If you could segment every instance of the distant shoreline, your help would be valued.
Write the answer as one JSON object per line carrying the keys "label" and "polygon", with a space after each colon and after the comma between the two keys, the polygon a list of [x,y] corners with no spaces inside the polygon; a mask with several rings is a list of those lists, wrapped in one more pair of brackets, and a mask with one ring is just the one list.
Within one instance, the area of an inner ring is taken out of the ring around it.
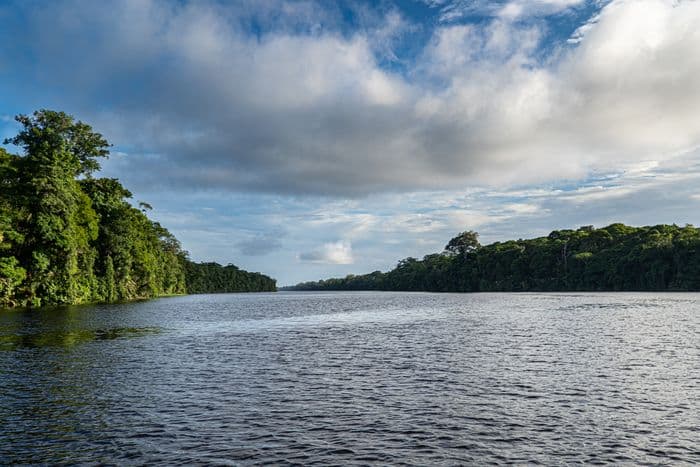
{"label": "distant shoreline", "polygon": [[397,291],[452,292],[685,292],[700,291],[700,229],[693,226],[661,225],[637,227],[617,223],[597,229],[592,226],[586,226],[573,230],[552,231],[548,236],[525,240],[521,239],[481,246],[475,232],[464,232],[451,240],[443,252],[426,256],[421,260],[410,257],[400,261],[395,268],[387,272],[375,271],[371,273],[302,283],[279,289],[287,291]]}

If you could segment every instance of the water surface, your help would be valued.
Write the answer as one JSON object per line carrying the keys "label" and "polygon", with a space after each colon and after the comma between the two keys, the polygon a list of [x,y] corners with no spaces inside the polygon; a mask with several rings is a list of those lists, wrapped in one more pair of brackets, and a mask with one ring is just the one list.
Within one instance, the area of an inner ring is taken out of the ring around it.
{"label": "water surface", "polygon": [[105,463],[320,464],[384,464],[533,463],[700,464],[700,294],[463,294],[393,293],[279,293],[267,294],[185,296],[128,304],[25,311],[0,311],[0,463]]}

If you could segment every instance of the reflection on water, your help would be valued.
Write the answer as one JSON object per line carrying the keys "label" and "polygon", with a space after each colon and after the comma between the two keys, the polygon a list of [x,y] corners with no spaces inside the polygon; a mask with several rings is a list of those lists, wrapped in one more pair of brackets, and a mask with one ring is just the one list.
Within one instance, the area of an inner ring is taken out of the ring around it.
{"label": "reflection on water", "polygon": [[415,464],[557,463],[700,464],[700,366],[700,294],[521,294],[281,293],[177,297],[131,304],[0,312],[0,464],[174,464],[398,463]]}
{"label": "reflection on water", "polygon": [[24,348],[59,347],[68,348],[94,341],[108,340],[139,337],[162,332],[161,328],[157,326],[125,326],[113,321],[104,321],[100,316],[101,312],[120,311],[118,306],[106,306],[76,306],[58,307],[35,310],[0,310],[0,351]]}
{"label": "reflection on water", "polygon": [[18,348],[51,347],[63,347],[68,348],[91,341],[102,340],[110,340],[122,338],[138,337],[161,332],[161,328],[153,327],[138,328],[132,327],[125,327],[123,328],[100,329],[90,330],[84,329],[60,331],[52,331],[33,334],[4,334],[0,335],[0,350],[13,350]]}

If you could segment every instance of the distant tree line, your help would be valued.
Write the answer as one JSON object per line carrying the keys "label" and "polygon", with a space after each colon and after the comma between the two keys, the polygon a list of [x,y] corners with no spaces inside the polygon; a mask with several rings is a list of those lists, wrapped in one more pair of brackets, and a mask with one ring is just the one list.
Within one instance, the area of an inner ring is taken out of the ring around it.
{"label": "distant tree line", "polygon": [[145,212],[151,207],[143,202],[136,208],[129,203],[132,194],[115,179],[92,177],[100,167],[98,159],[108,155],[109,143],[88,125],[62,112],[40,110],[29,116],[16,117],[22,128],[18,135],[5,141],[21,148],[23,155],[13,155],[0,147],[0,307],[110,302],[190,292],[220,292],[274,290],[275,281],[265,276],[240,271],[234,266],[221,267],[190,262],[177,239],[160,224],[149,219]]}
{"label": "distant tree line", "polygon": [[204,263],[185,262],[185,274],[188,293],[206,293],[253,292],[276,291],[276,281],[265,275],[258,273],[253,273],[242,270],[234,265],[223,266],[214,262]]}
{"label": "distant tree line", "polygon": [[482,247],[475,232],[464,232],[450,241],[442,253],[427,255],[421,260],[410,257],[400,261],[394,269],[385,273],[378,271],[363,275],[350,275],[346,277],[299,284],[291,288],[295,290],[372,290],[461,292],[539,291],[700,291],[700,229],[691,226],[661,225],[641,227],[632,227],[617,223],[598,229],[588,226],[573,230],[554,231],[546,237],[498,242]]}

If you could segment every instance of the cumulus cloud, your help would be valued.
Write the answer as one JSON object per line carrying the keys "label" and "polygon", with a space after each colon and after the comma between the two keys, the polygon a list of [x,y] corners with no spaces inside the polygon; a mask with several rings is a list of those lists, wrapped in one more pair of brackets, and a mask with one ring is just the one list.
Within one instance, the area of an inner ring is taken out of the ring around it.
{"label": "cumulus cloud", "polygon": [[300,261],[305,262],[329,264],[352,264],[354,261],[352,253],[352,246],[349,242],[341,241],[330,243],[325,244],[320,248],[311,252],[301,253],[298,257]]}
{"label": "cumulus cloud", "polygon": [[531,11],[563,11],[582,2],[559,0],[497,2],[502,13],[481,24],[442,24],[403,73],[382,66],[377,56],[404,23],[394,10],[368,29],[344,32],[333,26],[332,13],[312,2],[276,2],[280,8],[260,34],[253,34],[242,26],[252,15],[262,19],[257,2],[243,2],[241,6],[213,3],[172,4],[155,0],[148,2],[116,2],[107,7],[85,2],[47,4],[25,12],[28,59],[14,61],[17,71],[60,93],[53,99],[93,123],[130,156],[114,166],[134,188],[163,185],[184,188],[361,197],[369,193],[483,186],[520,185],[565,179],[578,179],[640,159],[664,161],[700,145],[700,29],[700,2],[660,0],[615,1],[605,6],[577,37],[575,46],[564,44],[542,60],[543,26],[537,22],[511,22]]}

